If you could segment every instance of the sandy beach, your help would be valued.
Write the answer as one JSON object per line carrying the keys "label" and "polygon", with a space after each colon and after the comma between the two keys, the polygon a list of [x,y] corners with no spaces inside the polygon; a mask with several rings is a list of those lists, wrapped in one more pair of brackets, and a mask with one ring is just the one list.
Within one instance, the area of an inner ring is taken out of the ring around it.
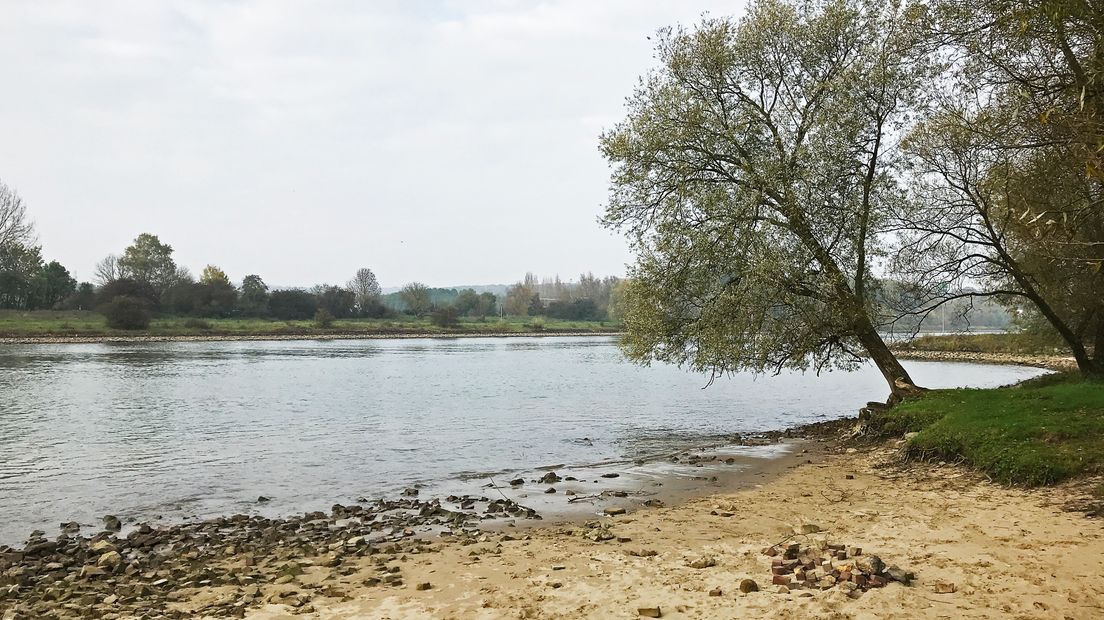
{"label": "sandy beach", "polygon": [[[944,464],[899,466],[894,445],[850,452],[821,445],[811,449],[805,462],[754,488],[693,499],[679,506],[639,510],[601,520],[615,537],[596,543],[578,523],[490,534],[462,541],[435,543],[431,552],[359,559],[341,575],[321,566],[309,566],[294,581],[260,588],[258,599],[270,602],[248,610],[246,618],[273,620],[280,618],[635,618],[658,611],[663,618],[1104,618],[1104,527],[1099,520],[1061,509],[1068,490],[1027,491],[998,487],[959,467]],[[771,558],[761,554],[764,547],[785,540],[815,543],[819,540],[857,547],[917,576],[909,587],[893,582],[851,598],[841,589],[794,589],[782,595],[771,583]],[[198,612],[224,592],[203,591],[174,605],[176,610]],[[382,567],[402,572],[402,586],[366,586],[380,576]],[[759,592],[740,593],[738,583],[749,578],[757,581]],[[795,528],[821,532],[794,536]]]}

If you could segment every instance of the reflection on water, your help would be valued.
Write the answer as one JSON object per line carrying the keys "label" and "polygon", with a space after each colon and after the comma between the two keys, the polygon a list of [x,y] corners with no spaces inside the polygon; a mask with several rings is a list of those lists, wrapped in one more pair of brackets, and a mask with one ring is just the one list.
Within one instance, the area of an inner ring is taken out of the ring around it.
{"label": "reflection on water", "polygon": [[[817,376],[787,373],[777,377],[731,376],[704,390],[706,378],[665,366],[642,368],[625,363],[609,338],[482,339],[441,340],[229,342],[11,346],[0,348],[0,543],[20,540],[35,526],[51,531],[62,521],[92,522],[101,514],[178,518],[252,510],[258,494],[275,498],[265,511],[289,512],[323,508],[361,496],[380,496],[419,482],[462,485],[463,480],[564,463],[576,465],[651,457],[736,433],[773,429],[850,414],[868,400],[885,397],[886,388],[875,370]],[[911,362],[907,366],[920,383],[933,386],[1006,384],[1041,372],[1003,366]]]}

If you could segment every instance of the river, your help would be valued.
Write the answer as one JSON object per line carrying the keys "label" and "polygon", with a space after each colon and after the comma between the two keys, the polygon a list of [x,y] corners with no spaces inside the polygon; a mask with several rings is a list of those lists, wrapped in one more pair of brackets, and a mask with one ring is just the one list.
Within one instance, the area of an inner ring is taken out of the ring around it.
{"label": "river", "polygon": [[[405,487],[422,483],[434,491],[471,490],[491,476],[506,478],[545,466],[644,462],[696,445],[724,443],[733,434],[777,429],[854,414],[866,401],[885,398],[887,388],[874,368],[821,375],[785,372],[779,376],[733,375],[706,387],[707,378],[665,365],[642,367],[624,362],[612,338],[598,337],[311,341],[48,345],[0,346],[0,543],[20,542],[35,527],[53,534],[63,520],[97,524],[104,513],[139,519],[180,519],[259,511],[281,514],[328,508],[331,503],[395,495]],[[929,387],[994,386],[1018,381],[1044,372],[1028,368],[955,363],[907,362],[916,381]],[[262,494],[272,500],[258,506]]]}

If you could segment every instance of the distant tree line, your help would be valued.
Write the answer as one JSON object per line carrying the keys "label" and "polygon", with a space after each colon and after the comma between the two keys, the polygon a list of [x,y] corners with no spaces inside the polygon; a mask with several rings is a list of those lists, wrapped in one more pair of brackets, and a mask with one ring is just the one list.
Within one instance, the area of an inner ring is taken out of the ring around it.
{"label": "distant tree line", "polygon": [[610,297],[619,280],[584,274],[577,283],[562,283],[559,278],[539,282],[531,273],[502,295],[470,288],[432,288],[415,281],[385,296],[375,275],[369,268],[360,268],[345,285],[321,284],[312,287],[271,289],[258,274],[247,274],[237,286],[219,266],[207,265],[197,278],[173,260],[174,248],[150,232],[141,234],[120,254],[111,254],[95,265],[94,282],[77,283],[65,267],[55,261],[45,263],[22,197],[0,182],[0,308],[27,310],[50,309],[99,311],[106,316],[110,327],[122,329],[144,329],[155,315],[178,316],[200,319],[242,317],[281,320],[310,320],[327,327],[334,319],[360,318],[428,317],[438,326],[453,327],[463,318],[480,320],[499,315],[538,316],[578,320],[604,320],[609,318]]}

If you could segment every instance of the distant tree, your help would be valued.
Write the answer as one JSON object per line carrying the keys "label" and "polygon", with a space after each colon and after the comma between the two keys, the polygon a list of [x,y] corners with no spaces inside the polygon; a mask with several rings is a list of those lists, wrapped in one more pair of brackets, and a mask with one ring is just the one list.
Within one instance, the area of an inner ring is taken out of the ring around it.
{"label": "distant tree", "polygon": [[201,274],[200,283],[210,285],[222,285],[231,286],[230,279],[224,271],[213,265],[208,264],[203,270]]}
{"label": "distant tree", "polygon": [[525,282],[520,282],[507,289],[505,300],[503,305],[503,309],[506,314],[513,316],[527,316],[531,307],[533,295],[537,295],[535,288],[532,284]]}
{"label": "distant tree", "polygon": [[527,309],[527,316],[540,316],[545,313],[545,309],[543,301],[538,293],[533,293],[530,299],[529,305]]}
{"label": "distant tree", "polygon": [[356,298],[353,291],[338,286],[322,285],[315,292],[320,308],[326,310],[333,318],[348,318],[354,314],[356,303]]}
{"label": "distant tree", "polygon": [[435,308],[431,314],[431,322],[438,327],[447,328],[457,327],[460,323],[458,309],[452,305],[445,305]]}
{"label": "distant tree", "polygon": [[548,317],[570,320],[597,320],[601,318],[597,305],[591,298],[581,298],[568,302],[554,301],[547,306],[546,313]]}
{"label": "distant tree", "polygon": [[18,193],[0,180],[0,247],[16,245],[23,246],[31,246],[35,244],[34,226],[27,217],[26,210],[26,204]]}
{"label": "distant tree", "polygon": [[318,302],[316,296],[309,292],[301,289],[273,290],[269,297],[269,311],[272,316],[281,320],[304,320],[311,319],[318,310]]}
{"label": "distant tree", "polygon": [[369,268],[361,268],[356,273],[355,277],[349,281],[347,288],[353,292],[355,297],[356,308],[362,315],[366,315],[369,309],[373,308],[378,303],[382,291],[375,275]]}
{"label": "distant tree", "polygon": [[126,297],[139,300],[145,303],[146,310],[155,311],[160,308],[160,296],[149,283],[141,282],[127,278],[121,278],[100,287],[96,295],[96,306],[107,306],[117,297]]}
{"label": "distant tree", "polygon": [[335,319],[335,318],[325,307],[319,307],[315,314],[313,320],[315,327],[323,328],[327,328],[331,327]]}
{"label": "distant tree", "polygon": [[96,304],[96,294],[94,285],[88,282],[81,282],[71,295],[62,302],[62,308],[68,310],[90,310],[94,308]]}
{"label": "distant tree", "polygon": [[14,241],[0,247],[0,308],[28,309],[32,301],[33,280],[42,268],[43,263],[39,246],[27,246]]}
{"label": "distant tree", "polygon": [[74,293],[76,289],[76,281],[70,275],[66,268],[56,261],[51,261],[40,269],[31,282],[31,299],[29,306],[33,308],[50,309],[60,305],[62,301]]}
{"label": "distant tree", "polygon": [[496,313],[497,298],[492,292],[484,292],[479,295],[477,304],[471,312],[472,315],[477,316],[481,321],[489,315]]}
{"label": "distant tree", "polygon": [[480,295],[470,288],[460,291],[456,299],[452,305],[460,316],[469,316],[474,313],[480,301]]}
{"label": "distant tree", "polygon": [[412,282],[403,287],[400,292],[400,297],[408,313],[412,314],[419,317],[425,316],[432,308],[432,304],[429,293],[429,289],[425,285],[418,282]]}
{"label": "distant tree", "polygon": [[105,285],[115,281],[121,277],[120,270],[118,263],[119,257],[113,254],[110,254],[95,265],[94,271],[96,280],[100,285]]}
{"label": "distant tree", "polygon": [[268,313],[269,295],[269,289],[259,275],[250,274],[243,278],[239,300],[239,305],[242,313],[248,316],[263,316]]}
{"label": "distant tree", "polygon": [[117,262],[120,274],[125,277],[150,284],[160,294],[180,279],[181,274],[172,258],[173,248],[161,242],[157,236],[142,232],[124,252]]}
{"label": "distant tree", "polygon": [[151,315],[148,304],[144,300],[126,296],[116,296],[101,309],[107,321],[108,326],[114,329],[133,330],[147,329],[150,323]]}

